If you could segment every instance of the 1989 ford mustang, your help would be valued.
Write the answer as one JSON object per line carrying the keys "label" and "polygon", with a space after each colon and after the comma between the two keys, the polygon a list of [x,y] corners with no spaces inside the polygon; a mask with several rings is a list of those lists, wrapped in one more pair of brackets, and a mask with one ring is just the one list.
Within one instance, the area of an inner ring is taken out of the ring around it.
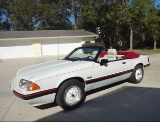
{"label": "1989 ford mustang", "polygon": [[128,81],[134,83],[138,83],[142,81],[144,73],[144,68],[150,65],[148,56],[144,55],[139,55],[133,52],[129,52],[117,51],[114,49],[110,49],[107,51],[103,51],[102,47],[98,46],[93,47],[80,47],[75,49],[62,60],[52,61],[31,66],[21,69],[17,72],[16,76],[11,82],[11,88],[14,94],[28,103],[34,106],[38,106],[49,103],[55,102],[64,109],[68,110],[73,109],[79,106],[85,99],[85,92],[94,89],[107,85],[123,80],[128,79]]}

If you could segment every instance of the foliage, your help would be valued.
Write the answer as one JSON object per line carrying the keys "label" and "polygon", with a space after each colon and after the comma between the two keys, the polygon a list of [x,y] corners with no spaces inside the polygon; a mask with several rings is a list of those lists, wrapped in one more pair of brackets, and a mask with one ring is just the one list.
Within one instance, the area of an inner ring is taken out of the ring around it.
{"label": "foliage", "polygon": [[[100,27],[101,28],[101,32],[100,36],[103,40],[106,45],[113,47],[119,47],[122,49],[128,49],[131,43],[133,43],[133,48],[146,47],[152,40],[156,40],[160,37],[158,37],[160,31],[158,30],[160,14],[159,16],[159,10],[153,6],[155,2],[154,0],[102,0],[101,2],[95,1],[97,0],[92,0],[92,2],[88,2],[87,4],[82,6],[81,13],[82,13],[80,18],[81,22],[79,27],[84,28],[87,30],[96,32],[94,28],[96,27]],[[131,30],[133,31],[133,35],[131,35]],[[133,42],[130,42],[131,39],[133,39]],[[152,46],[153,48],[153,45],[149,45]],[[86,12],[88,11],[89,13]],[[88,15],[93,15],[91,16]]]}
{"label": "foliage", "polygon": [[38,24],[39,22],[37,29],[39,30],[43,29],[44,30],[50,30],[50,29],[54,30],[58,29],[62,29],[66,30],[67,29],[71,29],[71,24],[68,18],[68,17],[70,14],[67,10],[67,4],[68,4],[66,0],[62,1],[64,2],[57,0],[40,0],[36,3],[38,4],[37,9],[37,11],[35,19]]}
{"label": "foliage", "polygon": [[[0,6],[2,7],[0,11],[0,18],[2,18],[4,16],[8,19],[4,20],[0,20],[0,28],[2,28],[1,30],[16,30],[20,31],[27,30],[41,30],[60,29],[72,29],[71,23],[69,19],[70,14],[67,9],[67,0],[60,1],[58,0],[1,0],[0,2]],[[9,28],[6,26],[4,29],[4,25],[3,23],[7,23],[9,24]]]}
{"label": "foliage", "polygon": [[102,46],[105,51],[105,44],[102,42],[93,43],[87,42],[89,43],[84,43],[83,46]]}

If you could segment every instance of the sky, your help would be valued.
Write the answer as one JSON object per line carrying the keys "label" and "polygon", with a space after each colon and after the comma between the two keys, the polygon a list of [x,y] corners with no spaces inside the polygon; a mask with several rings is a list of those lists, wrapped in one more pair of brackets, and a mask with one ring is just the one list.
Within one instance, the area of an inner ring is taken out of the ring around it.
{"label": "sky", "polygon": [[156,6],[160,4],[160,0],[156,0],[155,6]]}
{"label": "sky", "polygon": [[160,4],[160,0],[156,0],[156,4]]}

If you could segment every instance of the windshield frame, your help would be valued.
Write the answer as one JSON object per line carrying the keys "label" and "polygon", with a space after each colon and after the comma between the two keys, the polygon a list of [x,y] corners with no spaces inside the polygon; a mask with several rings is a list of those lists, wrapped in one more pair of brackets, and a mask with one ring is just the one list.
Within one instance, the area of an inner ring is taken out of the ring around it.
{"label": "windshield frame", "polygon": [[[98,51],[94,59],[95,60],[88,60],[92,62],[97,62],[97,60],[100,54],[103,50],[102,46],[83,46],[85,47],[80,47],[76,48],[67,55],[64,59],[65,60],[69,60],[73,61],[75,60],[71,60],[69,57],[73,54],[75,54],[73,53],[80,49],[88,49],[86,48],[93,49],[97,49]],[[78,57],[77,59],[79,60]],[[75,61],[77,61],[76,59]]]}

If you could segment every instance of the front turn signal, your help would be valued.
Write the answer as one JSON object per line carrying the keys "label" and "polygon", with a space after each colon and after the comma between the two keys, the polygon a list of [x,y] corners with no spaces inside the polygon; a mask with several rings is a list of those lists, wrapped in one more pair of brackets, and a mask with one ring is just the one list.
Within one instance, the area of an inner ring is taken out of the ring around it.
{"label": "front turn signal", "polygon": [[28,88],[29,88],[30,91],[37,90],[41,89],[40,88],[37,84],[32,82],[33,83],[30,83]]}

